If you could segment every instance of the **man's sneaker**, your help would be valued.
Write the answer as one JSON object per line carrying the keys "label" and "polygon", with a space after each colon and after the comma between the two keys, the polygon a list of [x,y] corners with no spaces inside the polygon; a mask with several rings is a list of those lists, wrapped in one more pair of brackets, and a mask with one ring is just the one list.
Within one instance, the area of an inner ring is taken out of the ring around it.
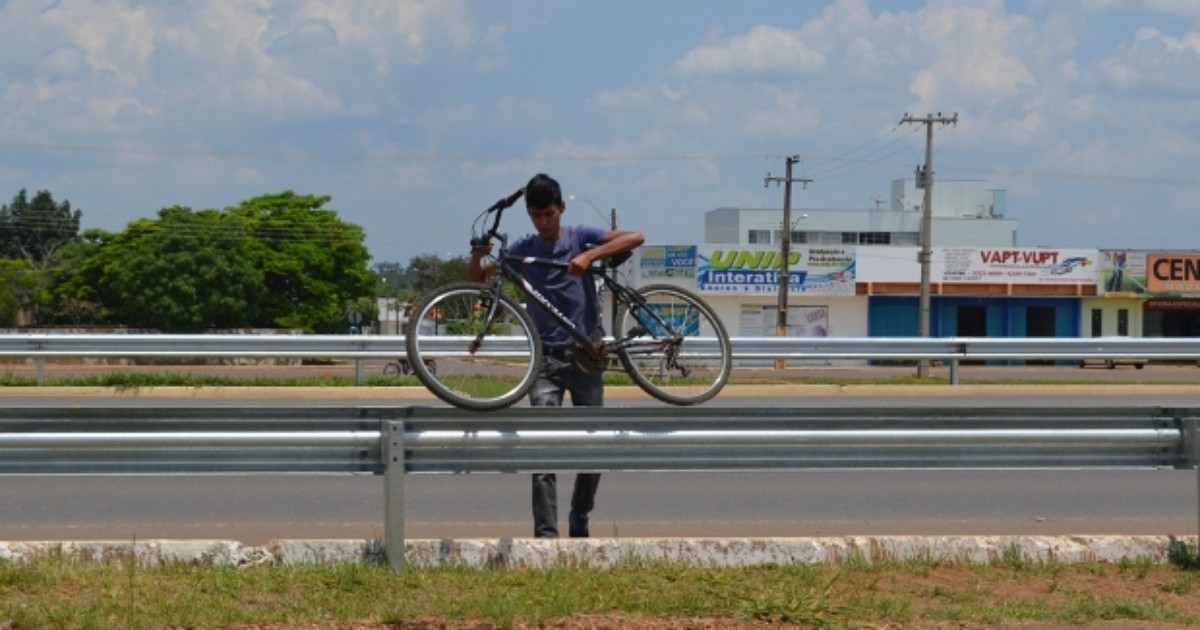
{"label": "man's sneaker", "polygon": [[588,516],[580,515],[572,511],[569,515],[569,536],[572,538],[585,538],[589,537],[588,524]]}

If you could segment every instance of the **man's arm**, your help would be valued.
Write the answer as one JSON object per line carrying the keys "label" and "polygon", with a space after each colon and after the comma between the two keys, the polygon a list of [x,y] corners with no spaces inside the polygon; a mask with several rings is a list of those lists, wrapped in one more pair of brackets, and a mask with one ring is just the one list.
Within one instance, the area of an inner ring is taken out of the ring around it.
{"label": "man's arm", "polygon": [[593,262],[630,251],[644,244],[644,236],[640,231],[614,230],[608,232],[605,236],[602,244],[579,254],[571,260],[568,266],[568,272],[574,274],[582,274]]}

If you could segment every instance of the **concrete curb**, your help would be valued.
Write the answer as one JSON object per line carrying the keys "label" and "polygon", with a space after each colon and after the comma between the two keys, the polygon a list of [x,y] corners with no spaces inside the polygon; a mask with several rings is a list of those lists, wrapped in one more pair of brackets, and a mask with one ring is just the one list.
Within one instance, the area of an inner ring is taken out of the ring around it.
{"label": "concrete curb", "polygon": [[[1168,562],[1169,538],[1164,536],[858,536],[850,537],[736,539],[537,539],[411,540],[406,543],[406,561],[412,567],[545,568],[560,566],[609,566],[625,562],[662,562],[719,567],[837,563],[855,559],[869,562],[919,560],[982,563],[1001,561],[1057,562],[1066,563],[1144,560],[1160,564]],[[203,564],[221,566],[332,564],[383,559],[383,546],[380,540],[279,540],[257,547],[226,540],[148,540],[144,541],[60,541],[0,542],[0,562],[23,564],[43,558],[58,558],[87,563],[113,563],[134,560],[140,565]]]}

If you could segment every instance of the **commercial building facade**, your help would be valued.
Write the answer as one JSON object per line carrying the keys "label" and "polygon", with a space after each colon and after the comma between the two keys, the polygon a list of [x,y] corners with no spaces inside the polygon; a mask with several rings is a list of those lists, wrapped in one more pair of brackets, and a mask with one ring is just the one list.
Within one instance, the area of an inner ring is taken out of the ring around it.
{"label": "commercial building facade", "polygon": [[[982,181],[938,182],[934,192],[930,271],[930,335],[936,337],[1200,336],[1200,253],[1015,246],[1017,221],[1006,218],[1004,191],[988,189]],[[794,209],[790,236],[787,330],[794,337],[868,337],[917,336],[921,285],[919,205],[911,203],[921,195],[908,179],[891,182],[891,205],[859,210]],[[780,290],[783,230],[780,209],[719,208],[705,214],[705,243],[698,245],[649,245],[642,248],[634,272],[638,283],[669,283],[695,290],[711,303],[733,336],[775,336]]]}

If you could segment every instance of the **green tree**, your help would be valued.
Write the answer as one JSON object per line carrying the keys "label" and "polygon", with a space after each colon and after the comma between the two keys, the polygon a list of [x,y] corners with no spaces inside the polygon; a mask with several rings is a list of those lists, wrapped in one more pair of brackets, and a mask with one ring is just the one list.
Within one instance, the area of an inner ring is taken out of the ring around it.
{"label": "green tree", "polygon": [[369,254],[364,244],[364,234],[359,226],[341,221],[334,210],[324,208],[331,198],[327,196],[297,195],[290,190],[277,194],[257,197],[229,210],[230,214],[244,222],[254,238],[252,256],[256,267],[263,275],[264,294],[261,305],[263,319],[275,326],[298,328],[308,332],[331,333],[345,331],[345,304],[360,297],[374,295],[377,281],[368,268]]}
{"label": "green tree", "polygon": [[24,258],[40,268],[44,268],[54,252],[64,245],[76,241],[79,237],[81,211],[72,209],[69,200],[56,204],[50,191],[40,190],[31,200],[27,198],[26,190],[22,189],[14,198],[10,205],[0,206],[0,257],[13,258]]}
{"label": "green tree", "polygon": [[393,297],[399,295],[401,291],[407,287],[405,269],[399,262],[381,261],[371,266],[372,273],[378,278],[377,293],[380,297]]}
{"label": "green tree", "polygon": [[85,231],[78,241],[64,246],[54,255],[47,271],[49,276],[50,292],[49,306],[44,310],[50,323],[77,325],[105,324],[111,322],[111,311],[107,306],[100,289],[103,267],[99,253],[103,246],[115,239],[117,235],[103,230],[94,229]]}
{"label": "green tree", "polygon": [[428,254],[413,257],[408,264],[407,273],[410,292],[413,298],[421,296],[442,285],[454,282],[464,282],[467,278],[467,258],[460,256],[445,261],[436,255]]}
{"label": "green tree", "polygon": [[172,332],[198,332],[214,328],[257,327],[289,327],[311,332],[344,332],[346,307],[357,299],[374,297],[377,280],[366,267],[369,259],[360,227],[340,221],[336,213],[323,207],[330,197],[303,196],[288,192],[251,199],[229,209],[196,211],[178,206],[160,210],[157,218],[134,221],[118,234],[89,229],[79,241],[63,249],[52,268],[54,303],[59,321],[107,323]]}
{"label": "green tree", "polygon": [[92,264],[100,266],[99,291],[114,320],[128,326],[177,333],[200,332],[208,329],[244,326],[257,319],[262,298],[263,273],[255,264],[254,243],[245,224],[237,218],[215,210],[195,211],[177,206],[158,211],[158,220],[144,219],[134,222],[99,250]]}
{"label": "green tree", "polygon": [[30,261],[23,259],[10,259],[0,258],[0,327],[9,328],[16,327],[20,322],[20,313],[24,311],[28,312],[37,298],[42,284],[38,274]]}

